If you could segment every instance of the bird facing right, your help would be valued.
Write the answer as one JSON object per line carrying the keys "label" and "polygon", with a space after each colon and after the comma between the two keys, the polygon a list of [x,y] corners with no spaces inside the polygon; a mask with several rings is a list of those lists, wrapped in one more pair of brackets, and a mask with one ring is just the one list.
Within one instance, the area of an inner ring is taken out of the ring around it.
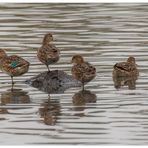
{"label": "bird facing right", "polygon": [[42,42],[42,46],[38,49],[37,54],[38,59],[44,64],[47,66],[48,70],[49,71],[50,71],[49,69],[49,65],[55,63],[59,60],[60,56],[59,57],[60,52],[58,48],[53,44],[50,43],[53,41],[53,37],[51,33],[48,33],[46,34],[45,35]]}
{"label": "bird facing right", "polygon": [[84,58],[80,55],[75,55],[72,57],[72,61],[71,61],[73,64],[73,66],[71,70],[73,77],[78,80],[82,83],[83,89],[84,91],[84,84],[90,81],[95,78],[96,74],[96,68],[92,65],[89,63],[84,61]]}
{"label": "bird facing right", "polygon": [[128,77],[139,76],[139,70],[138,70],[135,58],[131,56],[131,57],[128,58],[126,62],[120,62],[115,64],[113,70],[113,77]]}

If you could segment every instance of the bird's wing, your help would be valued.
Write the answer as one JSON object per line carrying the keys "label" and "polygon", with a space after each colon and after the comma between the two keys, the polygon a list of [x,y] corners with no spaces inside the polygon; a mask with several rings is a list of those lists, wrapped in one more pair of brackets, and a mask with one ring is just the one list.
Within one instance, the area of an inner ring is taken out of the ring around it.
{"label": "bird's wing", "polygon": [[116,68],[121,70],[129,72],[130,71],[134,70],[136,67],[134,65],[127,62],[120,62],[122,63],[117,63],[114,65],[114,69],[116,69]]}
{"label": "bird's wing", "polygon": [[88,76],[96,73],[96,68],[89,63],[85,62],[85,63],[79,65],[75,65],[72,69],[72,71],[76,74],[80,74],[78,75],[84,76],[82,75]]}
{"label": "bird's wing", "polygon": [[94,74],[96,72],[96,68],[92,65],[91,64],[86,62],[85,64],[86,66],[86,71],[90,74]]}
{"label": "bird's wing", "polygon": [[7,57],[3,62],[3,63],[6,67],[14,69],[20,67],[24,66],[25,65],[29,65],[29,62],[28,62],[22,58],[16,55],[14,55]]}

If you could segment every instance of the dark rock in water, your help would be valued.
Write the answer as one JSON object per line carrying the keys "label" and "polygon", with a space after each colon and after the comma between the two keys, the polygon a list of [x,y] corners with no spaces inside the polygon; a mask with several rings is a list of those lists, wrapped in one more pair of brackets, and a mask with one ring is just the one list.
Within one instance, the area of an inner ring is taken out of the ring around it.
{"label": "dark rock in water", "polygon": [[33,87],[37,88],[42,91],[44,91],[51,94],[52,93],[62,93],[67,89],[73,87],[77,87],[81,86],[81,83],[73,78],[71,75],[69,75],[63,71],[58,70],[54,70],[54,71],[45,72],[41,73],[38,75],[26,81],[26,83]]}

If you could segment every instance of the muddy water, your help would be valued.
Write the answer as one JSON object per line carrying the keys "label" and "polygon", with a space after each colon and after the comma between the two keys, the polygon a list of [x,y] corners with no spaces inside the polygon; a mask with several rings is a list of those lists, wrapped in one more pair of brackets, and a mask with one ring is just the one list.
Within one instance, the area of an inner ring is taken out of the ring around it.
{"label": "muddy water", "polygon": [[[28,60],[31,64],[29,72],[23,76],[15,78],[15,87],[14,92],[10,92],[11,86],[11,82],[9,77],[5,74],[0,72],[0,139],[0,145],[9,144],[139,144],[148,144],[148,70],[147,66],[148,52],[148,4],[57,4],[48,4],[0,4],[0,47],[5,49],[9,55],[15,54],[19,55]],[[55,44],[61,51],[61,58],[58,63],[50,66],[51,70],[63,70],[70,74],[71,65],[70,60],[73,54],[80,53],[84,56],[86,60],[94,64],[97,69],[97,76],[94,80],[87,84],[85,93],[80,92],[81,88],[70,88],[61,94],[49,94],[27,85],[24,81],[46,70],[46,67],[37,60],[36,53],[37,48],[41,46],[43,35],[47,32],[52,32],[55,38]],[[127,86],[122,86],[117,89],[114,87],[114,83],[112,79],[112,66],[117,62],[126,60],[130,55],[135,56],[140,70],[140,74],[139,79],[132,83],[132,90]]]}

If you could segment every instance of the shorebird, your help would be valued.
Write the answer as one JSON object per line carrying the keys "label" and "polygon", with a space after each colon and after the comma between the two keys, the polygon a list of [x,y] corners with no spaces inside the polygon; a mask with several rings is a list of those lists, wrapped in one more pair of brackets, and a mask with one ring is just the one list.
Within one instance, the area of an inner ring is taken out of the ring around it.
{"label": "shorebird", "polygon": [[72,57],[72,61],[70,61],[74,64],[71,70],[73,77],[78,80],[82,83],[82,90],[84,90],[84,87],[85,83],[89,82],[90,81],[95,78],[96,74],[96,68],[92,65],[89,63],[84,61],[83,57],[80,55],[75,55]]}
{"label": "shorebird", "polygon": [[38,49],[37,54],[37,56],[40,61],[47,66],[48,70],[49,71],[50,71],[49,66],[51,64],[55,63],[59,60],[60,56],[60,54],[59,56],[60,52],[58,48],[53,44],[50,43],[53,41],[53,37],[51,33],[47,33],[47,35],[46,33],[43,39],[42,44],[42,46]]}
{"label": "shorebird", "polygon": [[0,49],[0,66],[1,70],[10,76],[12,81],[12,88],[13,90],[14,80],[13,82],[13,77],[20,76],[26,73],[27,72],[28,72],[29,67],[30,63],[19,56],[16,55],[8,56],[7,55],[3,49]]}
{"label": "shorebird", "polygon": [[137,76],[139,75],[139,71],[138,71],[136,62],[134,56],[133,58],[132,56],[128,58],[126,62],[124,62],[116,63],[113,68],[113,77],[130,77]]}

